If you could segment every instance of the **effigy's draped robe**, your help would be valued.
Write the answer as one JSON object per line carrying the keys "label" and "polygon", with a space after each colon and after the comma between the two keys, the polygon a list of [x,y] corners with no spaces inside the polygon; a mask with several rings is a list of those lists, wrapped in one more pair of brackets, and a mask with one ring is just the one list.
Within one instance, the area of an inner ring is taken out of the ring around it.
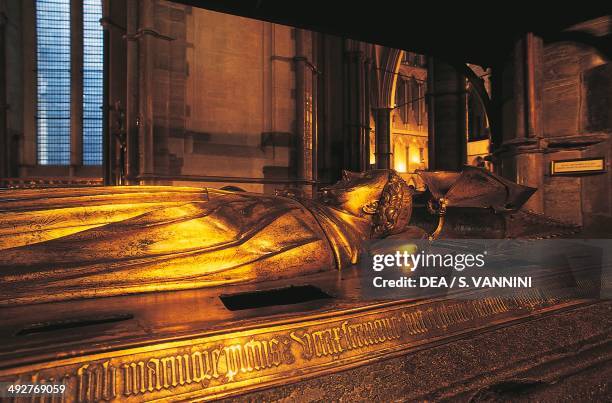
{"label": "effigy's draped robe", "polygon": [[262,281],[336,268],[337,264],[330,241],[314,214],[297,201],[287,198],[193,188],[142,187],[123,187],[5,191],[0,196],[0,305],[10,301],[27,303],[152,291],[184,289],[248,281]]}

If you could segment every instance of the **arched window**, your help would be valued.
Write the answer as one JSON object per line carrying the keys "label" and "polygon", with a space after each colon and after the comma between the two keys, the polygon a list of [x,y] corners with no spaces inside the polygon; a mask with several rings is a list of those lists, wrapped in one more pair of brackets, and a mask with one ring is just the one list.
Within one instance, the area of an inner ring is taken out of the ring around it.
{"label": "arched window", "polygon": [[[37,161],[39,165],[64,165],[75,164],[74,151],[79,151],[78,163],[85,165],[102,165],[103,75],[103,32],[99,21],[102,17],[102,7],[101,0],[36,0],[37,107],[36,112],[37,134]],[[73,40],[76,29],[80,30],[78,34],[82,39],[82,44],[76,45]],[[80,15],[80,23],[75,24],[74,14]],[[76,143],[83,150],[72,150]],[[79,91],[79,96],[73,96],[75,91]],[[76,118],[79,124],[74,125]]]}
{"label": "arched window", "polygon": [[398,78],[396,92],[396,105],[398,109],[401,119],[404,124],[409,124],[409,114],[411,106],[410,82],[409,79],[400,76]]}
{"label": "arched window", "polygon": [[102,17],[102,9],[101,0],[83,0],[83,7],[83,134],[83,165],[102,165],[103,112],[103,63],[104,59],[103,38],[103,31],[100,21]]}

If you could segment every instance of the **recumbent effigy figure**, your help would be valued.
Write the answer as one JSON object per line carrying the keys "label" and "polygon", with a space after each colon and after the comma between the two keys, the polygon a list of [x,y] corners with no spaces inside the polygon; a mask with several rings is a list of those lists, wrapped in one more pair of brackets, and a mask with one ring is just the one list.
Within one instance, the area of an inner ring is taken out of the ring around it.
{"label": "recumbent effigy figure", "polygon": [[[288,278],[355,265],[368,240],[387,238],[415,239],[427,237],[425,230],[410,224],[413,191],[394,170],[374,170],[363,173],[343,172],[343,178],[335,185],[322,189],[321,196],[316,200],[202,188],[139,186],[13,190],[0,191],[0,250],[3,258],[0,262],[0,306],[18,303],[32,303],[157,291],[177,290]],[[438,216],[437,227],[429,238],[440,236],[461,237],[473,223],[484,222],[486,227],[507,213],[518,211],[536,189],[505,180],[481,168],[465,167],[463,172],[428,171],[418,172],[426,184],[431,214]],[[480,236],[505,237],[524,236],[523,219],[511,225],[502,219],[506,229],[498,234],[478,226]],[[462,221],[451,223],[449,232],[443,231],[447,208],[473,211],[469,214],[459,213],[469,225]],[[577,230],[561,223],[539,220],[536,234],[551,228],[555,233]]]}
{"label": "recumbent effigy figure", "polygon": [[344,172],[340,182],[323,190],[318,201],[211,189],[145,186],[57,189],[8,190],[0,193],[0,248],[3,257],[0,266],[0,305],[42,302],[143,292],[186,289],[246,282],[265,281],[342,268],[356,263],[363,244],[367,239],[387,237],[405,231],[412,211],[412,191],[394,170],[374,170],[364,173]]}

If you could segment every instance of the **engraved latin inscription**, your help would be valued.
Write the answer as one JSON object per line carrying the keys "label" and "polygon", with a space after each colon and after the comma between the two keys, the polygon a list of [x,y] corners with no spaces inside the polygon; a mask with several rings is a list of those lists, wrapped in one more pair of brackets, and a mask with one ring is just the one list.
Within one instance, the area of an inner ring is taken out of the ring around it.
{"label": "engraved latin inscription", "polygon": [[112,355],[105,359],[71,364],[17,375],[18,382],[60,382],[65,384],[70,394],[52,398],[78,402],[111,401],[122,397],[137,400],[163,397],[169,394],[196,393],[200,395],[216,390],[229,388],[237,382],[272,375],[279,379],[289,377],[296,373],[306,373],[308,369],[340,359],[359,360],[376,353],[379,347],[401,346],[407,343],[452,334],[484,319],[510,312],[528,312],[551,304],[532,290],[521,295],[505,299],[495,297],[470,300],[442,301],[435,303],[368,313],[361,316],[345,317],[330,321],[323,321],[307,327],[297,325],[276,330],[270,327],[265,334],[238,337],[228,334],[226,339],[138,353],[128,356]]}

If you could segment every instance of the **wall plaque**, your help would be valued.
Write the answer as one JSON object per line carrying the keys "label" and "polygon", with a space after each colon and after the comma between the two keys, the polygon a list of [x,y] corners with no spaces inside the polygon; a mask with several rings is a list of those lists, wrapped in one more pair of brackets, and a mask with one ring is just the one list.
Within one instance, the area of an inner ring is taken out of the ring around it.
{"label": "wall plaque", "polygon": [[551,175],[577,174],[590,173],[605,172],[605,158],[601,157],[602,158],[586,158],[565,160],[551,161]]}

